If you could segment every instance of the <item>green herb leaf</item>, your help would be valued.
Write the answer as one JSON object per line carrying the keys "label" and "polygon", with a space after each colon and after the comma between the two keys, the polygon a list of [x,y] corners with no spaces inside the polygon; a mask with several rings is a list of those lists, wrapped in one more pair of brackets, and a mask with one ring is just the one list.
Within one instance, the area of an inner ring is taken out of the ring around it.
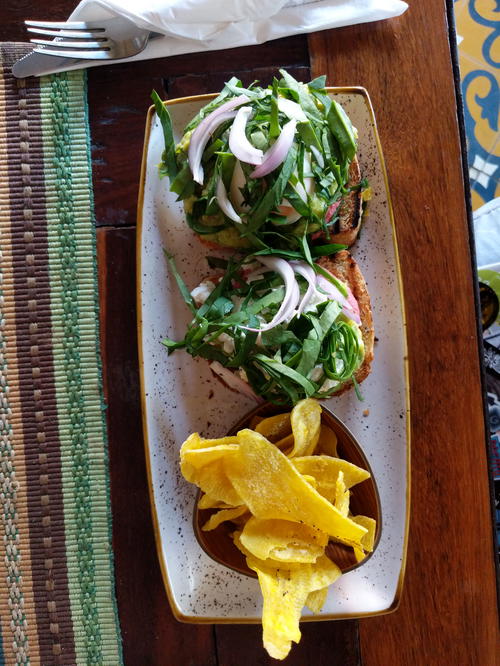
{"label": "green herb leaf", "polygon": [[344,160],[350,162],[356,153],[357,148],[357,144],[353,129],[352,123],[343,109],[335,100],[332,100],[327,119],[330,130],[335,137],[337,141]]}
{"label": "green herb leaf", "polygon": [[[285,188],[295,166],[296,156],[296,149],[293,145],[286,158],[282,168],[274,183],[260,200],[254,210],[250,212],[246,228],[248,232],[255,232],[265,222],[268,215],[272,210],[278,206],[282,199]],[[246,230],[244,235],[247,235]]]}
{"label": "green herb leaf", "polygon": [[156,112],[162,126],[164,138],[165,148],[162,158],[165,164],[168,175],[171,180],[173,180],[177,173],[177,165],[175,155],[175,144],[173,136],[172,123],[170,115],[166,107],[157,93],[154,89],[151,94],[151,99],[153,100]]}
{"label": "green herb leaf", "polygon": [[188,288],[184,282],[177,269],[174,258],[165,248],[164,253],[166,257],[177,284],[180,292],[185,302],[188,306],[192,313],[196,313],[197,309],[193,299]]}

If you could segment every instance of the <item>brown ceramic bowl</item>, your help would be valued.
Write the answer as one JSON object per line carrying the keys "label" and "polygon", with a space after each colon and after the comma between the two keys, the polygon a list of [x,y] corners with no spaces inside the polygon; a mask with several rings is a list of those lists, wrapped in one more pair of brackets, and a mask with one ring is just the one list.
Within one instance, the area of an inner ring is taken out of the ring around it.
{"label": "brown ceramic bowl", "polygon": [[[322,422],[335,432],[338,440],[337,445],[338,456],[370,472],[370,478],[351,488],[350,509],[354,515],[365,515],[376,520],[377,525],[373,553],[380,539],[382,520],[379,493],[368,461],[356,439],[344,424],[332,412],[322,405]],[[222,523],[217,529],[210,531],[202,531],[202,527],[215,510],[211,509],[201,510],[196,507],[201,493],[197,494],[194,512],[194,530],[199,543],[205,552],[214,560],[232,569],[249,576],[256,577],[255,573],[248,568],[244,556],[234,545],[231,537],[234,527],[230,522]],[[362,565],[371,557],[372,553],[368,554],[362,562],[356,562],[352,549],[342,544],[330,542],[326,549],[326,553],[341,569],[344,574]],[[249,427],[253,417],[267,417],[287,410],[267,403],[256,407],[231,428],[227,435],[235,435],[239,430]]]}

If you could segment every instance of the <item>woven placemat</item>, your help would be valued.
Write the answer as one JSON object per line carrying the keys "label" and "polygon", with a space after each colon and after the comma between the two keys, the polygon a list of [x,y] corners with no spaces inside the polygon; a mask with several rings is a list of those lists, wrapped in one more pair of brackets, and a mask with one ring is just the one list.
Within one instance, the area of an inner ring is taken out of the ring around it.
{"label": "woven placemat", "polygon": [[15,80],[10,73],[12,63],[27,51],[27,45],[5,44],[0,46],[0,286],[0,532],[0,664],[101,664],[108,666],[122,663],[120,635],[116,607],[111,541],[111,517],[106,435],[100,371],[96,259],[85,74],[81,71],[37,79]]}

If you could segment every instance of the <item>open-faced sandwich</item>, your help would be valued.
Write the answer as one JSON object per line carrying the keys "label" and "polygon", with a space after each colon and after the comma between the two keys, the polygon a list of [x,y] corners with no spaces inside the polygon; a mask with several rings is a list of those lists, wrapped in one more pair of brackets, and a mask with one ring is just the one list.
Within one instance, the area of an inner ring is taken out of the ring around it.
{"label": "open-faced sandwich", "polygon": [[207,278],[190,293],[175,270],[176,276],[186,303],[192,309],[193,317],[183,340],[164,339],[164,343],[170,353],[182,347],[194,357],[201,357],[210,361],[212,369],[229,387],[276,404],[293,404],[305,397],[325,398],[357,385],[368,375],[373,355],[374,336],[370,300],[362,274],[354,259],[345,250],[311,265],[299,260],[288,261],[274,255],[252,255],[239,262],[212,260],[212,265],[225,271]]}
{"label": "open-faced sandwich", "polygon": [[189,226],[207,243],[241,249],[263,249],[268,248],[298,251],[308,260],[311,246],[316,246],[315,255],[329,255],[336,249],[335,244],[351,245],[356,239],[361,223],[363,182],[357,158],[357,133],[340,104],[327,94],[324,76],[305,84],[298,82],[282,69],[281,78],[265,89],[255,86],[245,89],[237,78],[230,79],[218,96],[201,109],[186,127],[181,141],[175,146],[168,112],[158,97],[153,96],[165,136],[165,150],[160,168],[160,175],[168,175],[171,189],[183,201]]}

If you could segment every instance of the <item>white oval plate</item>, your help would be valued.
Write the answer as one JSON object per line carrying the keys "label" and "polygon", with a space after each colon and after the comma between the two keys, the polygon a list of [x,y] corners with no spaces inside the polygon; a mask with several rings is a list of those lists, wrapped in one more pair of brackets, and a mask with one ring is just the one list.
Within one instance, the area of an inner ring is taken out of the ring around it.
{"label": "white oval plate", "polygon": [[[157,170],[163,148],[163,133],[152,108],[147,119],[140,192],[137,249],[138,273],[139,346],[143,407],[143,421],[151,499],[159,558],[169,599],[177,619],[194,622],[260,622],[262,605],[258,582],[214,562],[199,546],[192,527],[195,487],[184,481],[179,470],[179,448],[188,435],[196,431],[208,437],[221,436],[255,404],[229,390],[213,377],[207,363],[179,351],[169,357],[160,342],[164,336],[182,338],[190,316],[164,258],[164,248],[174,255],[178,269],[191,289],[210,271],[204,257],[208,252],[184,222],[183,206],[169,190],[167,178],[160,181]],[[304,619],[328,619],[365,616],[389,612],[397,607],[403,580],[409,509],[409,413],[404,310],[395,234],[384,163],[369,97],[363,88],[333,88],[328,90],[344,107],[359,132],[359,157],[363,175],[368,178],[373,191],[368,219],[352,251],[365,276],[371,295],[377,341],[373,370],[362,386],[363,402],[358,401],[354,391],[327,401],[327,405],[342,419],[359,440],[369,458],[380,493],[383,521],[382,534],[377,550],[364,566],[341,577],[330,589],[323,611],[317,617],[305,612]],[[177,141],[185,125],[212,95],[167,101]]]}

